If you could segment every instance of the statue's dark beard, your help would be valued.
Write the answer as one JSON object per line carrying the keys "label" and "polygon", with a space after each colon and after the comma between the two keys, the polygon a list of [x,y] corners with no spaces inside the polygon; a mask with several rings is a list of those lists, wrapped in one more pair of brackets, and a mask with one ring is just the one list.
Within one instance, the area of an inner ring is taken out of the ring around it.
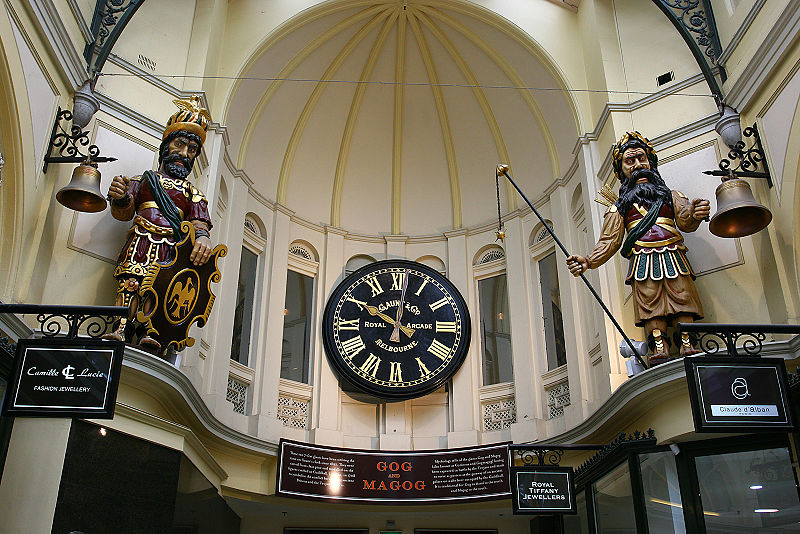
{"label": "statue's dark beard", "polygon": [[[172,178],[185,179],[191,171],[193,164],[193,160],[190,158],[182,156],[176,152],[163,157],[162,163],[165,173]],[[180,161],[183,165],[176,163]]]}
{"label": "statue's dark beard", "polygon": [[[651,206],[656,200],[660,199],[666,204],[671,205],[672,199],[670,190],[666,185],[657,170],[645,169],[638,169],[632,173],[630,179],[620,186],[620,191],[619,198],[616,204],[620,214],[624,217],[633,206],[634,203],[644,206]],[[646,177],[648,181],[645,183],[637,183],[637,180]]]}

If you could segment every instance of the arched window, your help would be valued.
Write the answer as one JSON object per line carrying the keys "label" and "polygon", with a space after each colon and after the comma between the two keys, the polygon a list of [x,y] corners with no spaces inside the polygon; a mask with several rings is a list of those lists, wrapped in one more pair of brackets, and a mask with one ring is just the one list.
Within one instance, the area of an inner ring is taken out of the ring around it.
{"label": "arched window", "polygon": [[513,363],[507,277],[505,271],[505,253],[500,247],[492,246],[477,254],[474,263],[475,272],[477,277],[482,355],[482,386],[513,382]]}
{"label": "arched window", "polygon": [[289,267],[287,275],[284,313],[283,342],[280,377],[286,379],[306,384],[310,382],[311,341],[314,295],[314,281],[318,267],[316,251],[311,245],[302,241],[294,241],[289,248]]}
{"label": "arched window", "polygon": [[231,351],[231,359],[249,367],[255,367],[251,364],[250,345],[253,338],[254,312],[256,308],[257,285],[259,265],[259,259],[265,247],[266,242],[263,227],[257,219],[251,213],[245,217],[243,243],[239,268],[238,282]]}

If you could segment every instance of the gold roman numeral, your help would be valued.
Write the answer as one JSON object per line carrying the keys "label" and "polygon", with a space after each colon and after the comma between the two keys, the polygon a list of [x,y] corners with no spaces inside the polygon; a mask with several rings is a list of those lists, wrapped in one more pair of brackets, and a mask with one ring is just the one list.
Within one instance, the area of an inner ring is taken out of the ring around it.
{"label": "gold roman numeral", "polygon": [[403,382],[402,375],[402,371],[400,362],[390,362],[391,366],[390,371],[390,375],[389,380],[392,382]]}
{"label": "gold roman numeral", "polygon": [[427,350],[434,355],[442,360],[446,360],[449,354],[451,349],[441,343],[437,340],[433,340],[433,342]]}
{"label": "gold roman numeral", "polygon": [[358,305],[363,308],[366,306],[366,302],[358,300],[351,296],[346,299],[346,300],[354,303]]}
{"label": "gold roman numeral", "polygon": [[446,297],[444,297],[438,301],[435,302],[430,304],[429,305],[432,311],[436,311],[438,308],[442,307],[448,303],[448,301]]}
{"label": "gold roman numeral", "polygon": [[420,296],[420,294],[423,289],[428,282],[427,278],[426,280],[425,278],[422,283],[418,289],[415,293],[415,295]]}
{"label": "gold roman numeral", "polygon": [[456,321],[448,322],[436,321],[435,328],[436,332],[452,333],[456,333]]}
{"label": "gold roman numeral", "polygon": [[423,377],[431,373],[428,369],[420,359],[421,358],[415,358],[416,362],[417,361],[421,377],[422,376]]}
{"label": "gold roman numeral", "polygon": [[[351,320],[340,319],[338,325],[338,331],[347,330],[354,330],[359,331],[359,319],[355,319]],[[437,323],[437,332],[438,330],[438,321]]]}
{"label": "gold roman numeral", "polygon": [[405,273],[397,273],[391,272],[392,280],[392,285],[390,289],[392,291],[398,291],[402,290],[402,286]]}
{"label": "gold roman numeral", "polygon": [[376,276],[371,276],[373,277],[366,278],[365,281],[370,287],[372,291],[371,297],[374,297],[380,294],[384,291],[378,280]]}
{"label": "gold roman numeral", "polygon": [[342,348],[346,354],[348,358],[352,359],[356,355],[365,348],[364,343],[359,335],[352,338],[342,342]]}
{"label": "gold roman numeral", "polygon": [[374,378],[376,377],[376,374],[381,361],[379,358],[372,354],[370,354],[366,360],[361,366],[360,368],[364,373],[369,374]]}

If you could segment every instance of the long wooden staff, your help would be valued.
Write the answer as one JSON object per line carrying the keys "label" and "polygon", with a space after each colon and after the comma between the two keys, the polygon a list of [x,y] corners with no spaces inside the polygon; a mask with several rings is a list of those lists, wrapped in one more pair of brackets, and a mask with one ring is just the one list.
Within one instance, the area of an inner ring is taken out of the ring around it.
{"label": "long wooden staff", "polygon": [[[541,222],[567,258],[570,254],[551,228],[511,177],[508,173],[509,167],[507,164],[498,164],[496,174],[496,181],[498,184],[498,211],[499,209],[499,184],[498,179],[501,174],[505,176],[514,187]],[[581,272],[580,277],[588,288],[630,348],[631,352],[645,369],[649,367],[643,360],[631,341],[596,291],[586,277]]]}

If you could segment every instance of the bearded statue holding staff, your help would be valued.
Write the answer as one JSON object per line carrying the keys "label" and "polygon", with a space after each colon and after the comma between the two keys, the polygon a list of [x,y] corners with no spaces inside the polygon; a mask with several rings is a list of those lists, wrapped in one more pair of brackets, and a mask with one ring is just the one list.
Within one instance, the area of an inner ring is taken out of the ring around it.
{"label": "bearded statue holding staff", "polygon": [[120,253],[114,274],[118,284],[116,305],[131,307],[131,316],[122,319],[109,338],[129,342],[137,339],[140,346],[154,353],[161,352],[161,343],[136,318],[138,311],[150,315],[155,304],[142,297],[142,283],[156,262],[161,266],[175,259],[175,245],[185,238],[186,232],[181,229],[181,224],[187,220],[193,228],[194,244],[188,261],[197,267],[205,264],[213,254],[209,232],[212,225],[205,196],[192,185],[187,179],[205,140],[210,118],[208,111],[200,107],[200,98],[195,96],[189,101],[177,100],[173,101],[180,109],[168,121],[159,150],[159,167],[157,172],[149,170],[136,177],[115,176],[108,192],[113,217],[123,221],[134,220],[126,242]]}
{"label": "bearded statue holding staff", "polygon": [[[649,364],[657,365],[670,359],[666,329],[670,323],[689,323],[703,318],[702,306],[694,283],[695,275],[686,256],[686,249],[681,232],[694,232],[710,212],[710,202],[704,199],[690,200],[683,194],[669,189],[657,171],[657,156],[650,141],[637,132],[627,132],[612,149],[612,164],[620,185],[620,196],[606,211],[600,237],[595,247],[587,256],[573,255],[567,258],[567,265],[574,276],[578,276],[590,268],[596,268],[603,264],[619,250],[630,262],[625,282],[632,285],[636,325],[644,327],[652,353]],[[681,356],[699,353],[686,332],[675,338]]]}

